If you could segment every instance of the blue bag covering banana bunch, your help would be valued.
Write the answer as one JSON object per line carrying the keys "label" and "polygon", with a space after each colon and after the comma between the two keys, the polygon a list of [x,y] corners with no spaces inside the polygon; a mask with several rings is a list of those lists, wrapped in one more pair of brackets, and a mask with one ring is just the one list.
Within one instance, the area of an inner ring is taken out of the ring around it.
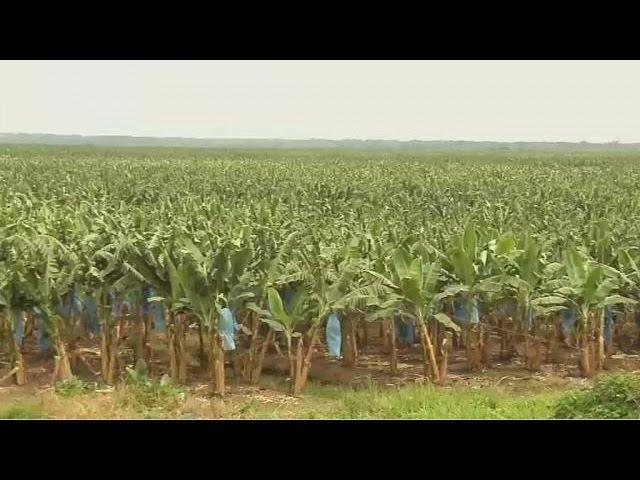
{"label": "blue bag covering banana bunch", "polygon": [[333,358],[340,358],[341,354],[341,342],[342,338],[340,321],[338,315],[334,312],[329,315],[326,326],[326,338],[329,356]]}
{"label": "blue bag covering banana bunch", "polygon": [[219,330],[223,340],[223,349],[226,351],[231,351],[236,349],[235,340],[235,334],[239,327],[234,313],[227,307],[222,309],[222,313],[220,319]]}
{"label": "blue bag covering banana bunch", "polygon": [[[460,323],[465,324],[467,323],[467,308],[464,302],[455,301],[454,304],[454,320]],[[479,312],[476,301],[474,303],[471,312],[471,323],[475,324],[479,323]]]}

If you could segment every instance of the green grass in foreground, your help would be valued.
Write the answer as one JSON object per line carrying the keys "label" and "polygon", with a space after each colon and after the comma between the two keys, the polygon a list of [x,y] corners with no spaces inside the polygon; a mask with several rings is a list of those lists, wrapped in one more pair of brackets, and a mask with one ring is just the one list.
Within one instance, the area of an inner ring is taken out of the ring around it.
{"label": "green grass in foreground", "polygon": [[559,396],[560,392],[549,392],[524,395],[493,389],[473,390],[468,388],[442,389],[429,385],[407,386],[395,389],[382,389],[375,387],[358,390],[321,387],[313,385],[305,395],[305,399],[311,397],[316,401],[324,397],[334,401],[331,409],[299,412],[298,418],[327,418],[354,419],[510,419],[547,418],[551,417],[553,404]]}
{"label": "green grass in foreground", "polygon": [[48,416],[43,410],[41,404],[31,401],[25,401],[23,402],[16,402],[4,407],[0,407],[0,419],[41,419],[48,418]]}
{"label": "green grass in foreground", "polygon": [[[538,392],[515,392],[500,388],[472,389],[468,387],[440,388],[429,385],[414,385],[391,389],[372,387],[357,390],[310,383],[301,398],[294,399],[276,391],[272,401],[232,394],[223,400],[193,394],[154,396],[154,405],[139,401],[140,397],[131,385],[125,386],[108,395],[79,390],[73,395],[51,392],[36,399],[13,400],[0,405],[0,418],[233,418],[258,419],[291,418],[314,419],[507,419],[552,418],[554,405],[564,392],[557,390]],[[149,386],[145,386],[145,398],[149,398]]]}

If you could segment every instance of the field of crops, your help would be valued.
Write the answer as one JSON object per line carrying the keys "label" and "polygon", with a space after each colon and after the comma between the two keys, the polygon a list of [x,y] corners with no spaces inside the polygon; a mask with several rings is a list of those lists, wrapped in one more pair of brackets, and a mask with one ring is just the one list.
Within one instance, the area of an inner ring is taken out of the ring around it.
{"label": "field of crops", "polygon": [[313,150],[230,151],[199,149],[0,146],[0,384],[28,385],[32,380],[30,361],[46,366],[51,384],[79,376],[113,386],[135,375],[185,385],[204,377],[214,395],[225,396],[230,384],[260,384],[263,371],[278,372],[295,396],[304,391],[310,377],[323,379],[323,369],[357,370],[375,359],[390,376],[402,375],[403,364],[415,364],[420,380],[440,385],[451,383],[451,373],[481,372],[499,365],[515,365],[530,372],[543,372],[548,365],[570,365],[576,376],[589,377],[613,365],[617,352],[634,353],[639,341],[635,301],[640,299],[640,152],[516,152],[503,150],[456,153]]}

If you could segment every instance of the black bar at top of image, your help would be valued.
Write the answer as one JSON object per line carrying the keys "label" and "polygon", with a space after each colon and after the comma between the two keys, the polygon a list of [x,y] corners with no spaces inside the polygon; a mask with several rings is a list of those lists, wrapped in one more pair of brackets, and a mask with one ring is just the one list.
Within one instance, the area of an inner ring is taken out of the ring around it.
{"label": "black bar at top of image", "polygon": [[338,7],[325,4],[301,12],[291,8],[246,7],[243,12],[228,12],[228,7],[218,6],[200,9],[159,12],[132,6],[123,11],[112,9],[87,16],[76,10],[55,11],[49,15],[39,10],[39,15],[11,14],[13,6],[8,7],[0,33],[0,59],[49,60],[389,60],[629,60],[639,58],[633,15],[614,15],[601,11],[595,21],[583,18],[590,13],[556,5],[551,12],[539,7],[520,12],[498,7],[461,6],[445,11],[443,5],[363,7],[344,5]]}

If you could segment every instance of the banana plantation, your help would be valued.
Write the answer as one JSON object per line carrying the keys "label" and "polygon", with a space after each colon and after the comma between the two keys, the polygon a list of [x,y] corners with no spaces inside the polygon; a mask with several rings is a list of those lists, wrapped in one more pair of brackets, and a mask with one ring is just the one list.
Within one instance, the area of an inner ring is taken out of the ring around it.
{"label": "banana plantation", "polygon": [[294,396],[302,392],[310,379],[326,368],[357,369],[365,356],[376,355],[390,375],[399,374],[400,352],[407,351],[424,381],[445,385],[452,371],[472,373],[511,363],[534,373],[549,364],[567,363],[575,376],[590,377],[607,368],[613,354],[640,349],[636,303],[640,298],[640,153],[486,151],[482,152],[232,151],[197,149],[0,146],[0,384],[26,385],[33,381],[33,365],[44,365],[51,383],[82,375],[113,386],[128,368],[144,368],[154,377],[168,376],[181,385],[203,377],[214,395],[223,396],[230,381],[257,385],[267,369],[285,378]]}

